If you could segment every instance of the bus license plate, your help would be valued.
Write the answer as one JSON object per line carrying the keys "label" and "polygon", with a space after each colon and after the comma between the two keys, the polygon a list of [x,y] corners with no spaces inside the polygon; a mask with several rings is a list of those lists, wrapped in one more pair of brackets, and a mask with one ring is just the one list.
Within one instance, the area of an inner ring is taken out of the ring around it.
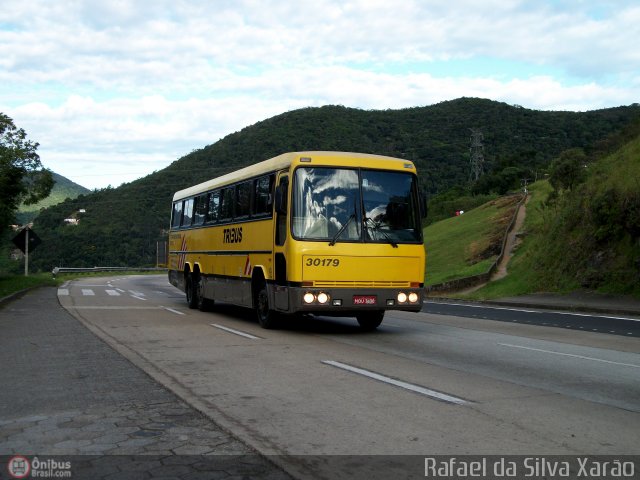
{"label": "bus license plate", "polygon": [[353,297],[353,304],[356,305],[375,305],[377,302],[377,296],[356,295],[354,296]]}

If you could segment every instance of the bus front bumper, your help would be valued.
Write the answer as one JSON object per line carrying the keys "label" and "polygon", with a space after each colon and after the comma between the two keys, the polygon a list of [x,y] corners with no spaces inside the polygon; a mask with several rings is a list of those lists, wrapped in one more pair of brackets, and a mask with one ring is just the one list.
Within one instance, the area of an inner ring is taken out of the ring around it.
{"label": "bus front bumper", "polygon": [[424,288],[418,288],[391,289],[383,288],[326,288],[287,286],[274,286],[274,298],[276,310],[290,313],[301,312],[322,315],[350,316],[358,312],[376,310],[395,310],[417,312],[422,309],[424,296]]}

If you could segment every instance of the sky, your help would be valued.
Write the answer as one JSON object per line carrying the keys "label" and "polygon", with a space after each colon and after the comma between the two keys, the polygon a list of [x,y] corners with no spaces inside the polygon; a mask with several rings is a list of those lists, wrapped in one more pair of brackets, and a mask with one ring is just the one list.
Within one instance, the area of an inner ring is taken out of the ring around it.
{"label": "sky", "polygon": [[640,103],[640,3],[635,0],[604,1],[568,0],[392,0],[138,0],[0,0],[0,110],[39,144],[38,152],[44,166],[90,189],[121,185],[163,168],[183,156],[257,122],[294,109],[334,104],[369,110],[425,106],[461,97],[481,97],[538,110],[584,111]]}

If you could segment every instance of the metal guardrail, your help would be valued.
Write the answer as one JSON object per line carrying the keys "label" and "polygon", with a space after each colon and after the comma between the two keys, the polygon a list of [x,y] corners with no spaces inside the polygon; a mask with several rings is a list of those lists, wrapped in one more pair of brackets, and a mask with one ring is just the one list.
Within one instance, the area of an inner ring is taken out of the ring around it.
{"label": "metal guardrail", "polygon": [[162,272],[166,271],[166,268],[148,267],[90,267],[86,268],[64,267],[55,267],[52,271],[53,278],[54,277],[59,274],[70,273],[84,273],[107,272],[121,272],[125,271],[148,272],[153,271]]}

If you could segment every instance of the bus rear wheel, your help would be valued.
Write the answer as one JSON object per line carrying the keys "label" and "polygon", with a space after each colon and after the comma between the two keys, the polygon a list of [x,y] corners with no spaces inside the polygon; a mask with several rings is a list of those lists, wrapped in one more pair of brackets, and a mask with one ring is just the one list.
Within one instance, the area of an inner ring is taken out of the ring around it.
{"label": "bus rear wheel", "polygon": [[207,298],[205,298],[203,293],[204,289],[204,279],[202,275],[200,275],[196,286],[197,298],[197,307],[200,311],[205,312],[211,310],[214,304],[214,300]]}
{"label": "bus rear wheel", "polygon": [[278,321],[278,314],[270,308],[269,299],[266,284],[263,283],[260,287],[256,296],[255,306],[259,325],[263,328],[268,329],[273,329],[277,327]]}
{"label": "bus rear wheel", "polygon": [[194,309],[198,308],[199,300],[198,287],[196,283],[198,280],[193,278],[193,274],[187,274],[185,289],[186,297],[189,308]]}
{"label": "bus rear wheel", "polygon": [[385,311],[371,311],[367,312],[358,313],[356,317],[358,322],[360,326],[363,331],[372,331],[376,329],[382,322],[384,317]]}

